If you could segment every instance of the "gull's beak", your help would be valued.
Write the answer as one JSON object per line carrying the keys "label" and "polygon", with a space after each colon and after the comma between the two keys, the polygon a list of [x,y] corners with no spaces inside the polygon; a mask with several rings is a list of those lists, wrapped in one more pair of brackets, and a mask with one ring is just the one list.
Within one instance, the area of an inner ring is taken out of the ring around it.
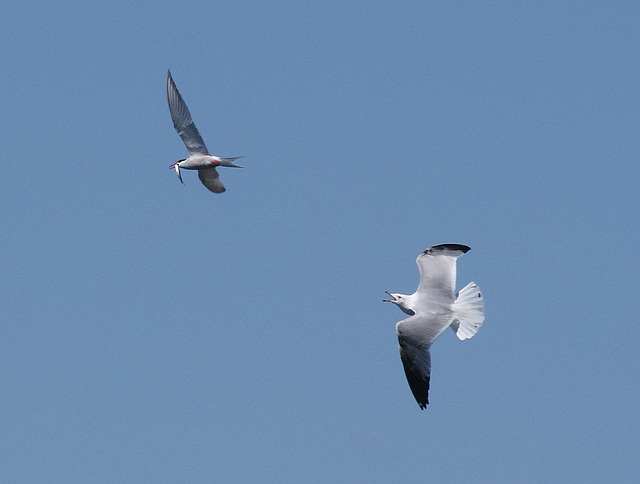
{"label": "gull's beak", "polygon": [[384,291],[385,293],[389,295],[392,299],[384,299],[381,301],[386,302],[395,302],[395,299],[392,294],[387,291]]}

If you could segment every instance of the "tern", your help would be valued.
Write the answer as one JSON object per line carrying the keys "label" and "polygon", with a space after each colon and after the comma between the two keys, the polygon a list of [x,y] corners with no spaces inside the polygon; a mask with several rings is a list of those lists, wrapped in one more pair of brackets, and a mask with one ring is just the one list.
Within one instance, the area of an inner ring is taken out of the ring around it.
{"label": "tern", "polygon": [[215,167],[221,166],[243,168],[239,165],[232,162],[240,157],[221,158],[210,154],[199,132],[192,119],[187,106],[179,92],[169,70],[167,79],[167,98],[171,116],[175,129],[185,144],[189,154],[188,158],[180,160],[171,166],[176,172],[181,183],[184,184],[180,172],[180,168],[198,171],[199,178],[206,188],[215,193],[221,193],[226,190]]}
{"label": "tern", "polygon": [[419,286],[413,295],[396,294],[385,291],[391,298],[382,301],[394,303],[410,317],[397,323],[396,330],[399,342],[400,355],[409,386],[420,408],[424,410],[429,402],[428,398],[431,368],[430,345],[450,326],[461,341],[473,337],[482,325],[484,320],[484,299],[481,291],[475,283],[471,282],[456,294],[456,260],[470,250],[469,246],[458,244],[442,244],[428,248],[418,256],[416,260],[420,274]]}

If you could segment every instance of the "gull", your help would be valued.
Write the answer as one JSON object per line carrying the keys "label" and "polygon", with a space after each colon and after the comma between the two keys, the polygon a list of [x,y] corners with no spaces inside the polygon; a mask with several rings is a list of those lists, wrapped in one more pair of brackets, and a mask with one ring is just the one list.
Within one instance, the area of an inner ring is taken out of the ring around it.
{"label": "gull", "polygon": [[220,180],[216,167],[221,166],[242,168],[243,167],[232,162],[240,157],[221,158],[210,154],[201,136],[192,119],[187,106],[179,92],[171,75],[168,70],[167,79],[167,96],[171,117],[176,130],[186,146],[189,154],[188,158],[180,160],[171,166],[176,172],[181,183],[184,184],[180,172],[180,168],[198,171],[199,178],[206,188],[215,193],[223,193],[226,189]]}
{"label": "gull", "polygon": [[419,286],[413,295],[396,294],[385,291],[391,298],[382,301],[394,303],[410,317],[397,323],[396,330],[399,342],[400,355],[409,386],[420,408],[424,410],[429,402],[428,397],[431,368],[430,345],[450,326],[461,341],[473,337],[482,325],[484,318],[484,300],[481,291],[475,283],[471,282],[456,294],[456,260],[470,250],[469,246],[458,244],[442,244],[428,248],[418,256],[416,260],[420,274]]}

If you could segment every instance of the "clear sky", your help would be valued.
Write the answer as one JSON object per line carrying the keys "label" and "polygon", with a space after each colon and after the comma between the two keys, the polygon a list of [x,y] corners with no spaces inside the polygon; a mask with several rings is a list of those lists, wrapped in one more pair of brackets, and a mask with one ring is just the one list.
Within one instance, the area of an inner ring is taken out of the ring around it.
{"label": "clear sky", "polygon": [[[639,252],[640,224],[640,7],[638,2],[128,2],[23,2],[0,6],[2,142],[0,296],[0,479],[4,482],[330,482],[343,483],[438,482],[637,482],[640,474]],[[410,393],[398,354],[395,324],[405,315],[382,301],[385,291],[412,293],[419,279],[414,257],[425,248],[440,243],[465,243],[473,249],[458,261],[458,289],[473,280],[484,290],[486,322],[474,339],[461,342],[448,330],[432,346],[431,405],[421,412]],[[171,123],[164,86],[169,67],[211,152],[220,156],[243,156],[244,169],[219,169],[228,191],[220,196],[206,191],[193,172],[184,172],[185,187],[168,166],[187,154]]]}

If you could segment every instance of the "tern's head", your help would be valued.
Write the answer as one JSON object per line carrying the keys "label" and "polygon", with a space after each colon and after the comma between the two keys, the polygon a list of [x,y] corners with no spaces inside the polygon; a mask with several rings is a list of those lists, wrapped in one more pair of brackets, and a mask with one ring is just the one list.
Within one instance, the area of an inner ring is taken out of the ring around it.
{"label": "tern's head", "polygon": [[385,290],[385,293],[389,295],[392,299],[383,299],[383,302],[391,302],[395,304],[405,313],[410,315],[414,315],[416,313],[409,307],[410,301],[410,296],[405,295],[401,294],[391,293]]}

